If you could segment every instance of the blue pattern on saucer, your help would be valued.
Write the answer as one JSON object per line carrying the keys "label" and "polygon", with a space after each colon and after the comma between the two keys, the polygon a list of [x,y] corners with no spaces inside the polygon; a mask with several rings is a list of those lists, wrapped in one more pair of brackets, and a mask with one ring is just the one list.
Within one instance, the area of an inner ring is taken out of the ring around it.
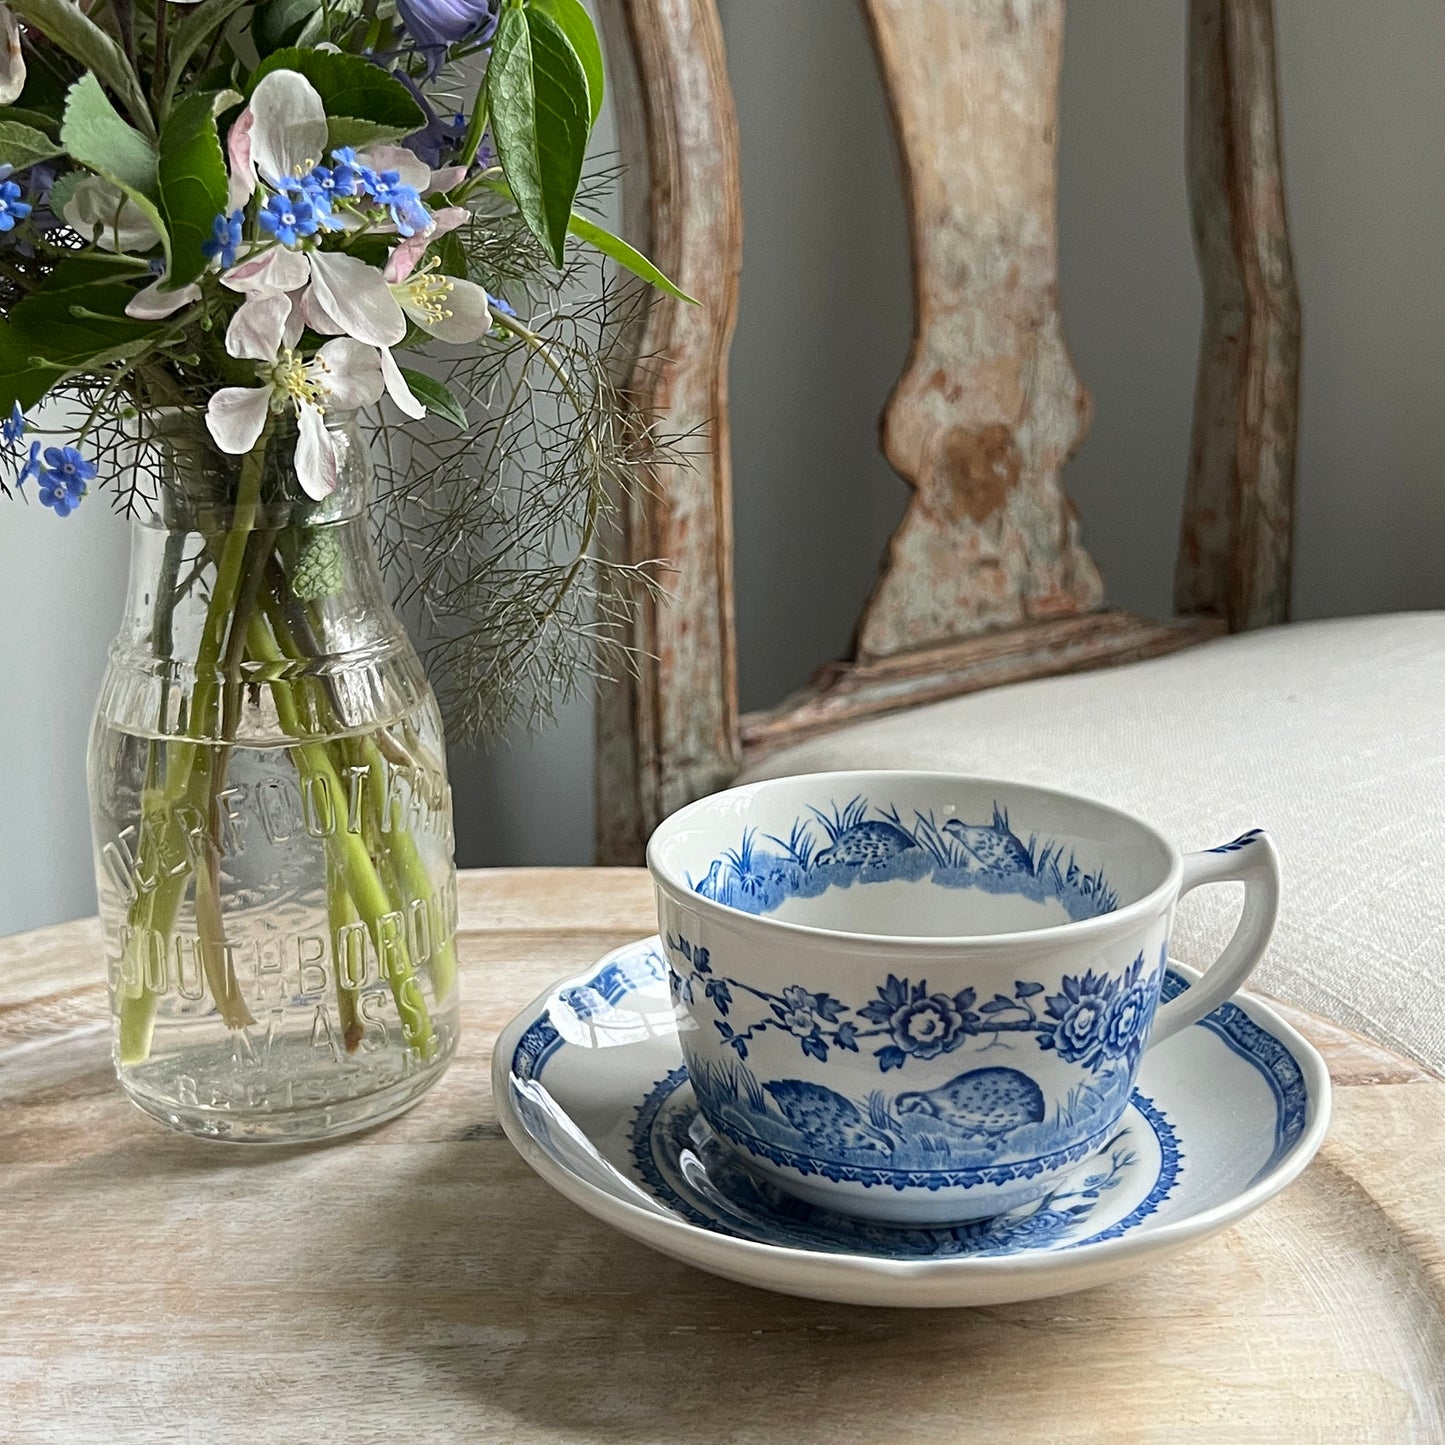
{"label": "blue pattern on saucer", "polygon": [[[1137,1093],[1132,1101],[1138,1122],[1122,1121],[1097,1158],[1058,1183],[1042,1200],[1006,1214],[946,1227],[903,1227],[878,1224],[833,1213],[793,1197],[749,1172],[703,1120],[690,1096],[686,1069],[679,1067],[656,1084],[640,1107],[632,1132],[633,1164],[652,1193],[689,1221],[711,1231],[785,1247],[898,1259],[1004,1256],[1027,1250],[1073,1247],[1123,1235],[1153,1213],[1169,1195],[1180,1174],[1183,1159],[1173,1127],[1153,1103]],[[1123,1219],[1091,1231],[1088,1221],[1121,1185],[1142,1196]],[[1142,1160],[1134,1132],[1141,1126],[1151,1130],[1158,1149],[1158,1162]],[[1153,1179],[1137,1177],[1147,1168]]]}

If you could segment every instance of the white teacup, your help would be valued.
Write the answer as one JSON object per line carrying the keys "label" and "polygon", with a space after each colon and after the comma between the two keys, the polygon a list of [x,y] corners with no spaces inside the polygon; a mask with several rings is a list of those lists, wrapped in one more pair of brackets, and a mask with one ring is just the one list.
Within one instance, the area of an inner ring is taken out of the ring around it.
{"label": "white teacup", "polygon": [[[1278,909],[1279,875],[1275,849],[1259,830],[1211,851],[1182,855],[1150,825],[1096,801],[1030,786],[947,774],[879,771],[814,774],[749,785],[699,800],[659,826],[647,849],[687,1065],[703,1115],[749,1166],[797,1197],[836,1211],[903,1224],[950,1223],[999,1213],[1045,1194],[1059,1176],[1106,1145],[1127,1105],[1145,1049],[1206,1015],[1238,989],[1265,951]],[[1242,922],[1215,964],[1180,996],[1158,1005],[1175,901],[1201,883],[1243,882]]]}

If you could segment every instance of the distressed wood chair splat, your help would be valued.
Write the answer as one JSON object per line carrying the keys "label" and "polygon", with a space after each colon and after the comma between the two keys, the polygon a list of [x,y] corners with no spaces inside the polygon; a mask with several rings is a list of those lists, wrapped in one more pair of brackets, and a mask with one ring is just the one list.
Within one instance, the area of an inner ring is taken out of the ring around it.
{"label": "distressed wood chair splat", "polygon": [[640,416],[699,441],[684,463],[658,462],[613,543],[620,557],[665,559],[670,601],[646,608],[633,641],[641,661],[636,674],[604,687],[598,714],[598,857],[605,862],[637,861],[650,828],[680,804],[729,783],[743,763],[844,722],[1011,682],[1152,657],[1231,630],[1282,619],[1288,606],[1299,317],[1280,184],[1271,0],[1191,0],[1189,177],[1206,311],[1174,618],[1155,620],[1105,608],[1103,580],[1083,545],[1060,470],[1087,430],[1090,399],[1067,354],[1059,316],[1055,204],[1064,0],[862,0],[895,123],[910,226],[916,316],[911,356],[881,422],[884,453],[913,493],[857,627],[851,657],[823,666],[807,686],[775,708],[744,716],[737,707],[726,371],[742,256],[737,134],[714,0],[601,0],[628,176],[627,232],[704,304],[698,310],[658,301],[638,345],[644,363],[626,383]]}
{"label": "distressed wood chair splat", "polygon": [[912,241],[916,328],[907,368],[887,406],[882,423],[883,451],[914,492],[859,626],[856,651],[864,661],[971,634],[1102,608],[1104,581],[1080,541],[1077,520],[1060,486],[1060,469],[1087,429],[1090,401],[1066,351],[1058,305],[1055,194],[1057,91],[1063,32],[1063,0],[1017,6],[937,0],[865,0],[900,147]]}

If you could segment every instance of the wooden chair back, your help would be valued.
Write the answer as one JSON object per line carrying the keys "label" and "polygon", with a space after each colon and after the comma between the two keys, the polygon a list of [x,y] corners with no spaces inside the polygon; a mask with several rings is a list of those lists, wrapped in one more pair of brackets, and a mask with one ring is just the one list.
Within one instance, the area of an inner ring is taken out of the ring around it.
{"label": "wooden chair back", "polygon": [[1271,0],[1189,0],[1188,181],[1205,316],[1175,591],[1176,617],[1158,621],[1111,609],[1059,475],[1087,429],[1091,403],[1063,345],[1058,302],[1055,200],[1064,0],[863,0],[894,119],[910,220],[915,317],[911,356],[881,418],[884,453],[913,493],[859,622],[850,657],[824,665],[804,690],[765,712],[739,714],[734,637],[727,361],[737,304],[742,235],[737,133],[715,0],[602,0],[625,167],[624,230],[702,304],[661,301],[651,309],[637,354],[666,360],[641,366],[629,383],[634,406],[666,431],[702,439],[683,464],[661,463],[625,509],[615,551],[630,560],[664,559],[669,597],[645,608],[635,637],[638,671],[603,688],[597,720],[598,861],[638,862],[651,827],[681,804],[727,785],[747,761],[840,723],[1013,681],[1151,657],[1221,633],[1283,621],[1288,615],[1300,326],[1281,182]]}

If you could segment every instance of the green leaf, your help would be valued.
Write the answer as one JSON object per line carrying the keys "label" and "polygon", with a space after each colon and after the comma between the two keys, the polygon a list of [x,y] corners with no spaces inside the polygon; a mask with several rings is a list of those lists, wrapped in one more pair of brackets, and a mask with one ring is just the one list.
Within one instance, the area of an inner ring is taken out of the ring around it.
{"label": "green leaf", "polygon": [[88,69],[114,93],[147,137],[154,137],[155,129],[146,98],[134,71],[117,41],[88,17],[74,0],[11,0],[10,9],[21,18],[31,22],[53,42]]}
{"label": "green leaf", "polygon": [[65,208],[69,203],[75,191],[88,177],[86,172],[79,170],[71,170],[60,176],[51,189],[50,208],[56,216],[61,216]]}
{"label": "green leaf", "polygon": [[573,213],[568,228],[577,237],[617,262],[638,277],[678,300],[695,305],[700,304],[670,280],[658,267],[625,241],[585,217]]}
{"label": "green leaf", "polygon": [[396,140],[412,133],[413,128],[403,129],[353,117],[327,115],[328,145],[333,148],[346,146],[359,147]]}
{"label": "green leaf", "polygon": [[[628,243],[587,218],[574,212],[569,221],[569,231],[583,241],[614,260],[640,278],[678,300],[695,305],[700,303],[673,283],[657,266]],[[515,203],[515,197],[505,181],[489,180],[484,183],[489,189]],[[438,246],[439,253],[452,236],[448,235]],[[445,255],[443,251],[442,270],[446,270]]]}
{"label": "green leaf", "polygon": [[63,153],[60,147],[41,131],[9,119],[0,119],[0,164],[8,164],[16,171]]}
{"label": "green leaf", "polygon": [[172,251],[168,279],[173,289],[196,279],[208,264],[200,246],[211,236],[216,215],[225,210],[229,185],[210,93],[200,92],[186,96],[172,109],[160,136],[158,179]]}
{"label": "green leaf", "polygon": [[0,121],[16,122],[39,130],[48,137],[58,134],[58,121],[54,116],[39,110],[16,106],[0,107]]}
{"label": "green leaf", "polygon": [[439,416],[451,422],[460,429],[465,429],[470,424],[465,410],[448,387],[431,376],[409,368],[400,367],[401,374],[415,395],[427,408],[429,413]]}
{"label": "green leaf", "polygon": [[564,263],[566,235],[581,172],[589,130],[587,80],[578,56],[558,25],[541,10],[506,8],[494,38],[487,74],[487,99],[498,156],[522,218],[560,268]]}
{"label": "green leaf", "polygon": [[410,92],[388,72],[371,62],[349,54],[291,47],[273,53],[260,63],[251,78],[248,95],[264,75],[278,69],[288,69],[303,75],[319,93],[328,117],[354,118],[376,127],[367,140],[397,139],[425,128],[426,118]]}
{"label": "green leaf", "polygon": [[459,231],[452,231],[443,235],[432,243],[433,254],[437,257],[442,274],[457,278],[466,279],[469,271],[465,244]]}
{"label": "green leaf", "polygon": [[50,295],[107,282],[139,278],[152,279],[146,262],[142,259],[90,248],[67,253],[59,259],[47,281],[43,295]]}
{"label": "green leaf", "polygon": [[[124,305],[135,293],[134,288],[108,279],[85,284],[48,287],[19,301],[0,325],[0,398],[7,413],[17,400],[23,410],[33,405],[62,377],[89,371],[142,353],[169,329],[170,324],[138,321],[124,315]],[[62,278],[59,269],[50,282]]]}
{"label": "green leaf", "polygon": [[547,14],[567,38],[583,69],[587,83],[591,124],[595,125],[602,103],[605,87],[603,57],[595,27],[585,7],[577,0],[531,0],[533,7]]}
{"label": "green leaf", "polygon": [[67,97],[61,131],[61,142],[73,160],[116,184],[152,224],[162,240],[169,271],[171,260],[171,240],[157,202],[157,155],[150,143],[120,117],[93,75],[85,75],[72,86]]}
{"label": "green leaf", "polygon": [[167,104],[173,95],[187,64],[201,45],[209,43],[216,32],[232,15],[251,0],[201,0],[200,4],[173,9],[171,13],[181,15],[171,32],[169,48]]}
{"label": "green leaf", "polygon": [[284,47],[297,45],[308,25],[321,18],[323,11],[321,0],[267,0],[257,7],[251,28],[258,50],[264,55]]}
{"label": "green leaf", "polygon": [[90,169],[104,175],[122,188],[149,198],[154,198],[157,178],[157,155],[150,143],[120,117],[94,76],[85,75],[72,86],[67,96],[61,132],[61,141],[73,159]]}

